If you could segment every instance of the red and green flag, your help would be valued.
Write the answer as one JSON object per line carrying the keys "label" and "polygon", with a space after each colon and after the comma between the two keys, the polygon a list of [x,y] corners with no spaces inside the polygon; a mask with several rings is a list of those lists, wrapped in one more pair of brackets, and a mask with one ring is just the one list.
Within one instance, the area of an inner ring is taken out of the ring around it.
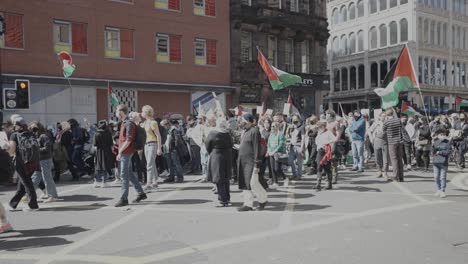
{"label": "red and green flag", "polygon": [[461,107],[468,107],[468,99],[465,99],[461,97],[457,96],[456,97],[456,106]]}
{"label": "red and green flag", "polygon": [[406,101],[402,101],[401,108],[401,113],[407,115],[407,116],[411,116],[418,115],[418,113],[413,107],[409,106],[407,102]]}
{"label": "red and green flag", "polygon": [[382,103],[381,108],[386,109],[393,107],[399,104],[399,93],[408,91],[411,89],[419,86],[410,55],[407,46],[405,45],[401,52],[399,57],[390,70],[387,74],[383,82],[383,88],[378,88],[373,91],[381,97]]}
{"label": "red and green flag", "polygon": [[108,97],[109,95],[111,105],[114,107],[118,106],[120,103],[119,99],[118,99],[116,94],[113,92],[112,87],[109,81],[108,83]]}
{"label": "red and green flag", "polygon": [[274,90],[279,90],[302,82],[302,78],[299,76],[287,73],[278,69],[271,65],[267,59],[264,56],[257,46],[258,54],[258,60],[260,65],[267,76],[271,85]]}

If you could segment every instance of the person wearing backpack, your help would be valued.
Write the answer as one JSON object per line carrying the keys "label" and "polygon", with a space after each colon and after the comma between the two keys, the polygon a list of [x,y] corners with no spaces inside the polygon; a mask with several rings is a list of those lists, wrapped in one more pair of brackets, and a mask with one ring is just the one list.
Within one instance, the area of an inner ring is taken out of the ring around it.
{"label": "person wearing backpack", "polygon": [[113,167],[113,155],[112,153],[113,141],[111,132],[108,127],[106,120],[101,120],[98,124],[98,129],[94,136],[94,145],[96,148],[96,165],[95,163],[96,177],[94,183],[94,188],[106,188],[107,186],[106,180],[108,179],[109,171],[111,171]]}
{"label": "person wearing backpack", "polygon": [[140,183],[137,179],[131,167],[131,163],[132,157],[136,151],[135,146],[137,125],[128,119],[129,111],[127,105],[119,105],[117,108],[115,113],[118,119],[122,122],[119,135],[119,145],[117,159],[120,163],[120,177],[122,178],[121,197],[115,207],[120,207],[127,206],[128,204],[129,181],[132,183],[135,189],[138,194],[136,199],[132,202],[137,203],[143,200],[148,199]]}
{"label": "person wearing backpack", "polygon": [[35,135],[39,142],[40,150],[40,170],[35,171],[32,177],[33,184],[37,188],[42,180],[44,182],[45,188],[47,195],[44,196],[45,200],[44,203],[49,203],[58,201],[58,196],[55,183],[53,179],[52,172],[52,167],[53,163],[52,158],[52,144],[53,140],[47,135],[44,127],[40,122],[35,121],[30,124],[29,129]]}
{"label": "person wearing backpack", "polygon": [[[184,178],[183,171],[180,154],[182,154],[177,150],[183,148],[184,144],[186,148],[187,148],[181,134],[181,132],[179,129],[179,124],[178,120],[172,119],[171,122],[171,127],[168,133],[168,137],[166,141],[166,146],[169,151],[170,155],[169,162],[170,160],[170,174],[168,178],[163,182],[168,183],[174,182],[178,183],[182,183]],[[177,177],[177,180],[174,179]]]}
{"label": "person wearing backpack", "polygon": [[451,144],[450,140],[446,135],[446,130],[443,128],[439,128],[435,133],[435,137],[432,146],[431,150],[433,158],[433,163],[434,175],[437,187],[437,191],[435,195],[441,198],[445,198],[446,196],[445,192],[446,186],[446,182],[448,167],[448,160],[450,155],[451,149]]}
{"label": "person wearing backpack", "polygon": [[9,153],[14,156],[15,168],[19,176],[19,178],[16,192],[10,201],[9,204],[11,210],[16,210],[17,207],[24,195],[27,194],[29,199],[29,208],[22,209],[25,211],[35,211],[40,210],[37,201],[37,197],[31,177],[35,171],[40,170],[40,163],[39,165],[40,156],[39,143],[34,134],[29,131],[26,123],[23,117],[19,115],[12,115],[11,120],[14,126],[14,131],[11,135],[9,141]]}
{"label": "person wearing backpack", "polygon": [[83,153],[84,145],[88,139],[89,141],[89,135],[86,130],[81,128],[78,122],[74,118],[67,121],[70,124],[72,137],[71,143],[72,145],[72,150],[70,158],[73,164],[76,168],[74,173],[72,173],[72,181],[78,181],[80,177],[85,174],[84,166],[85,167],[83,159]]}

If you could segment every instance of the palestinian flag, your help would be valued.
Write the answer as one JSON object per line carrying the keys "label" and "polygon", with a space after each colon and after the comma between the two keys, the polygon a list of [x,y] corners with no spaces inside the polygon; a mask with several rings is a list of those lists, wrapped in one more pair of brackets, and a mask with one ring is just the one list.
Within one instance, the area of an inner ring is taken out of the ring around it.
{"label": "palestinian flag", "polygon": [[112,87],[109,81],[108,83],[108,95],[110,99],[111,105],[114,107],[118,106],[120,103],[120,102],[117,97],[115,93],[113,93]]}
{"label": "palestinian flag", "polygon": [[409,104],[405,101],[402,101],[401,108],[401,113],[407,115],[407,116],[411,116],[418,115],[417,111],[412,107],[408,105]]}
{"label": "palestinian flag", "polygon": [[279,90],[298,83],[302,83],[302,78],[299,76],[290,74],[280,70],[272,66],[257,47],[258,53],[258,60],[260,65],[267,76],[271,85],[274,90]]}
{"label": "palestinian flag", "polygon": [[63,51],[57,54],[61,60],[63,65],[62,70],[63,68],[63,74],[65,78],[69,78],[73,73],[76,67],[73,63],[71,55],[67,52],[65,51]]}
{"label": "palestinian flag", "polygon": [[468,107],[468,99],[465,99],[461,97],[457,96],[456,97],[456,106],[461,107]]}
{"label": "palestinian flag", "polygon": [[381,97],[382,103],[381,109],[387,109],[395,106],[399,104],[399,93],[407,91],[414,87],[419,87],[413,65],[407,46],[405,45],[401,52],[399,57],[385,77],[383,84],[383,88],[378,88],[373,91]]}
{"label": "palestinian flag", "polygon": [[296,114],[300,115],[300,111],[299,111],[297,106],[294,101],[293,97],[290,94],[288,97],[288,102],[284,104],[283,114],[289,116]]}

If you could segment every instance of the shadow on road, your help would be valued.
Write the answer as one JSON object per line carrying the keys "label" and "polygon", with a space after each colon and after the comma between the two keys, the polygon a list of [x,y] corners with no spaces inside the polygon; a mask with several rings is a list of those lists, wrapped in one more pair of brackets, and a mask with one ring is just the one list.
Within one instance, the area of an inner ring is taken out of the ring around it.
{"label": "shadow on road", "polygon": [[[72,242],[60,237],[55,236],[60,236],[73,235],[90,230],[81,227],[75,226],[65,225],[63,226],[59,226],[47,229],[17,230],[13,232],[4,234],[11,234],[10,236],[6,236],[0,239],[0,250],[11,251],[17,251],[34,248],[38,248],[71,244]],[[27,239],[20,239],[25,238]]]}
{"label": "shadow on road", "polygon": [[360,192],[383,192],[380,189],[376,188],[367,187],[359,186],[355,186],[353,187],[340,187],[335,189],[338,190],[344,190]]}
{"label": "shadow on road", "polygon": [[65,201],[63,202],[91,202],[104,201],[113,200],[113,198],[105,197],[100,197],[92,195],[83,195],[77,194],[79,195],[64,196],[60,197]]}
{"label": "shadow on road", "polygon": [[95,204],[86,205],[66,206],[56,207],[42,208],[41,207],[40,212],[45,212],[54,211],[58,212],[73,211],[85,211],[96,210],[107,206],[108,205],[97,203],[93,203]]}

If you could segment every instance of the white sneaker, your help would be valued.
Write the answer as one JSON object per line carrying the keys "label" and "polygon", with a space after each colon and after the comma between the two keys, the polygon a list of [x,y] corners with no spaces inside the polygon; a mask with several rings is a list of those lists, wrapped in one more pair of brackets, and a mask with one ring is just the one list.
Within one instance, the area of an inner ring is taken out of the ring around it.
{"label": "white sneaker", "polygon": [[112,183],[112,185],[121,185],[122,183],[123,182],[119,179],[115,179]]}
{"label": "white sneaker", "polygon": [[95,180],[93,184],[93,187],[96,188],[100,188],[100,186],[99,182]]}
{"label": "white sneaker", "polygon": [[45,200],[49,198],[49,197],[46,191],[42,191],[42,195],[41,195],[40,199]]}
{"label": "white sneaker", "polygon": [[59,201],[59,199],[52,197],[48,198],[48,199],[43,202],[45,203],[51,203]]}
{"label": "white sneaker", "polygon": [[169,176],[170,173],[166,170],[164,171],[160,174],[161,177],[165,177]]}
{"label": "white sneaker", "polygon": [[409,163],[407,166],[407,170],[411,170],[412,168],[412,167]]}
{"label": "white sneaker", "polygon": [[289,185],[289,179],[287,178],[284,182],[283,187],[288,187]]}
{"label": "white sneaker", "polygon": [[273,189],[276,189],[280,186],[276,183],[275,183],[271,185],[272,190]]}
{"label": "white sneaker", "polygon": [[434,195],[434,196],[439,197],[440,197],[441,193],[441,192],[439,189]]}
{"label": "white sneaker", "polygon": [[446,198],[447,197],[445,193],[446,192],[441,192],[440,194],[440,198]]}
{"label": "white sneaker", "polygon": [[109,187],[109,184],[105,182],[102,182],[100,187],[103,188],[105,188]]}

